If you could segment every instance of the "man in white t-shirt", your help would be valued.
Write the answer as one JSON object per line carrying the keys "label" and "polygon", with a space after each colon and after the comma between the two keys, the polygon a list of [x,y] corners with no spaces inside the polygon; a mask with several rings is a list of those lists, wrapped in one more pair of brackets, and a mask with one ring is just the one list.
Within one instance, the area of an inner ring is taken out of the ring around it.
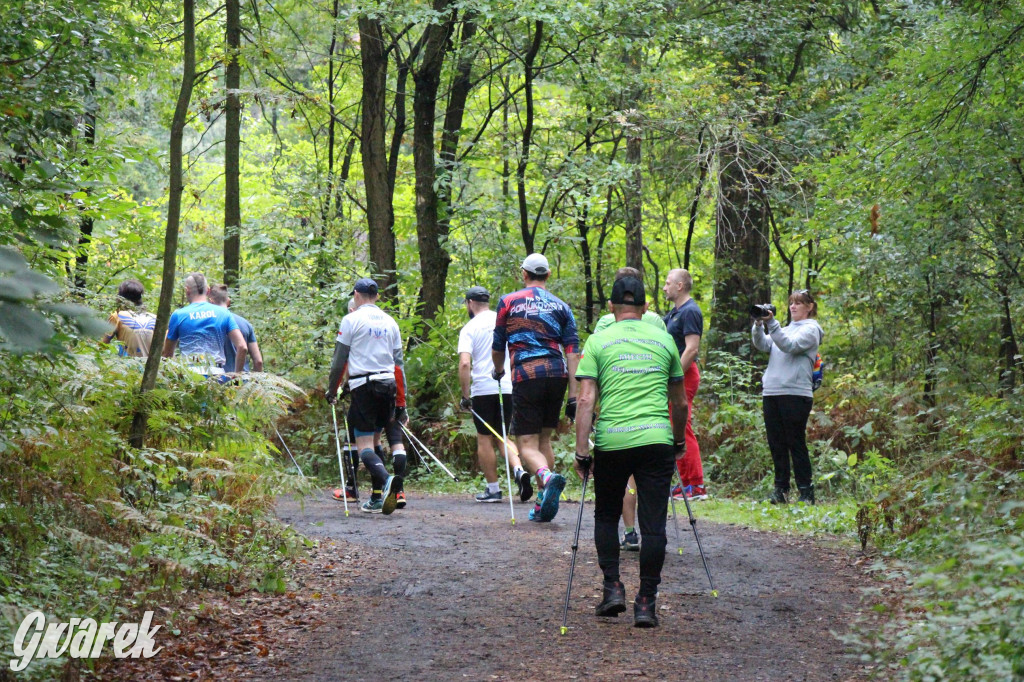
{"label": "man in white t-shirt", "polygon": [[396,403],[405,405],[404,362],[400,331],[396,322],[377,307],[378,289],[375,280],[364,278],[356,282],[352,295],[357,309],[343,318],[337,337],[326,397],[329,403],[334,404],[337,399],[337,388],[343,375],[347,374],[351,398],[348,418],[354,434],[360,458],[372,478],[371,498],[361,506],[363,512],[391,514],[398,505],[397,493],[401,490],[402,477],[389,475],[383,463],[374,450],[374,441],[392,418],[406,424],[408,420],[405,407],[396,407]]}
{"label": "man in white t-shirt", "polygon": [[517,452],[503,447],[499,439],[495,438],[480,417],[497,432],[502,433],[502,417],[507,434],[511,422],[512,404],[512,388],[507,351],[505,355],[505,370],[500,382],[502,398],[500,402],[498,394],[499,382],[491,378],[494,367],[491,350],[496,313],[489,309],[490,293],[483,286],[473,286],[467,290],[465,297],[466,310],[471,320],[461,329],[458,342],[459,364],[459,376],[462,392],[461,408],[475,412],[473,419],[477,432],[477,450],[478,460],[487,484],[486,491],[475,496],[476,501],[484,503],[502,502],[502,495],[497,475],[496,446],[507,453],[510,466],[514,467],[520,499],[525,502],[532,497],[533,491],[529,473],[522,468]]}

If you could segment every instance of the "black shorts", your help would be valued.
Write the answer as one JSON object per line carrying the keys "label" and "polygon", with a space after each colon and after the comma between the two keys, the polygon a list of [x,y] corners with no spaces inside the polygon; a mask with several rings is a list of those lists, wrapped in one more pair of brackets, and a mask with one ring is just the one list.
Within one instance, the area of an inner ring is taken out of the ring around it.
{"label": "black shorts", "polygon": [[[494,435],[476,415],[480,415],[498,434],[502,435],[502,425],[499,419],[499,400],[497,394],[472,397],[472,408],[475,413],[473,419],[478,435]],[[513,400],[509,394],[503,394],[501,403],[506,431],[510,433]]]}
{"label": "black shorts", "polygon": [[540,434],[543,428],[556,429],[562,413],[564,399],[568,383],[568,378],[546,377],[545,378],[529,379],[513,384],[513,406],[512,433],[516,435],[527,435]]}
{"label": "black shorts", "polygon": [[351,402],[348,415],[350,426],[354,431],[368,433],[380,431],[393,419],[397,392],[396,383],[392,380],[386,381],[369,381],[351,391]]}

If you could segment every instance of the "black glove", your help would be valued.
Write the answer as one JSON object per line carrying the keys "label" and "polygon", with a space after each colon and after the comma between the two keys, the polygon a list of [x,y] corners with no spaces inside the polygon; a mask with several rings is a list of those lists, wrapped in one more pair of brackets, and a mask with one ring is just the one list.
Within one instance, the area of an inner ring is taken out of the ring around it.
{"label": "black glove", "polygon": [[337,393],[333,391],[330,391],[325,394],[326,401],[330,404],[333,405],[337,403]]}
{"label": "black glove", "polygon": [[472,402],[470,398],[466,397],[461,398],[459,405],[461,409],[466,410],[470,410],[472,406]]}
{"label": "black glove", "polygon": [[572,421],[575,421],[576,416],[577,400],[576,398],[569,398],[565,408],[565,416]]}
{"label": "black glove", "polygon": [[401,424],[404,424],[408,422],[408,418],[407,409],[405,406],[396,406],[394,413],[395,420]]}
{"label": "black glove", "polygon": [[578,468],[585,473],[589,472],[593,462],[592,456],[588,455],[584,455],[576,454],[575,458]]}
{"label": "black glove", "polygon": [[496,368],[492,371],[491,375],[494,380],[500,381],[505,374],[503,366],[502,368]]}

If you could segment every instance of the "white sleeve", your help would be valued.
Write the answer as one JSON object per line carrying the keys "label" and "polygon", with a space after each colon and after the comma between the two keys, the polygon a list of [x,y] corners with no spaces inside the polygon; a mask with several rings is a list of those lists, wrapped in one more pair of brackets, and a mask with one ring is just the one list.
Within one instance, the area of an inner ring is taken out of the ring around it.
{"label": "white sleeve", "polygon": [[353,324],[351,315],[347,315],[343,319],[340,325],[336,341],[351,347],[354,333]]}
{"label": "white sleeve", "polygon": [[463,327],[459,334],[457,349],[457,353],[468,353],[472,354],[473,350],[473,344],[472,339],[467,328]]}

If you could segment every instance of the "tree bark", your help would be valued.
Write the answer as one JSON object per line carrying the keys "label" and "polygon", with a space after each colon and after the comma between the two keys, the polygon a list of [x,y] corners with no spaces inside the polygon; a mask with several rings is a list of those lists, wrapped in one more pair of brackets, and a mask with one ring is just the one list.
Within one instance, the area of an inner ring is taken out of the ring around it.
{"label": "tree bark", "polygon": [[240,271],[240,231],[241,227],[239,174],[241,101],[239,95],[241,72],[239,56],[241,33],[240,0],[226,0],[226,51],[227,61],[225,67],[226,104],[225,123],[225,160],[224,164],[225,178],[224,237],[223,247],[224,281],[232,290],[237,288]]}
{"label": "tree bark", "polygon": [[164,341],[168,327],[175,282],[175,269],[183,187],[183,158],[182,141],[195,78],[195,21],[194,0],[183,0],[183,72],[181,85],[171,124],[169,151],[169,194],[163,258],[163,269],[156,323],[140,389],[140,399],[133,417],[130,434],[130,444],[137,448],[144,447],[147,433],[148,413],[144,395],[155,387]]}
{"label": "tree bark", "polygon": [[740,143],[736,140],[720,151],[719,194],[716,218],[714,307],[712,313],[714,335],[711,341],[713,347],[736,353],[741,346],[749,343],[749,319],[748,308],[751,303],[765,303],[770,301],[769,258],[767,203],[758,175],[744,165],[746,161]]}
{"label": "tree bark", "polygon": [[359,18],[361,64],[362,68],[362,94],[361,151],[365,190],[371,266],[384,300],[394,300],[395,293],[396,254],[392,195],[388,182],[388,161],[385,144],[386,122],[385,98],[386,94],[388,54],[384,44],[381,20],[363,16]]}

